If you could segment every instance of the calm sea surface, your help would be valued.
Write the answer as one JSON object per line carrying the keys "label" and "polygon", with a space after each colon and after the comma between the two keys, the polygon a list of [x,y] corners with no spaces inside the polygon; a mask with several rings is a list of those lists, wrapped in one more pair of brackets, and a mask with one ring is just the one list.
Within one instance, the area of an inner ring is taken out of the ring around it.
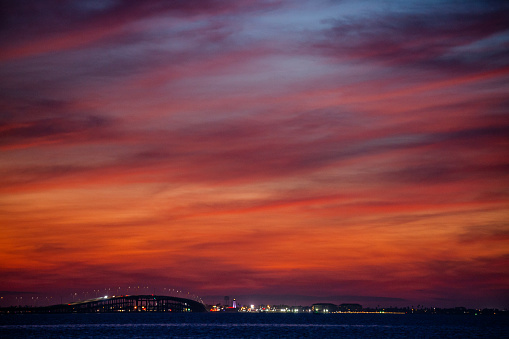
{"label": "calm sea surface", "polygon": [[157,313],[144,313],[142,314],[72,314],[50,315],[0,315],[0,338],[159,338],[163,337],[182,338],[274,338],[346,338],[373,337],[396,338],[509,338],[509,317],[503,316],[414,315],[368,314],[244,314],[208,313],[204,314],[194,313],[183,314]]}

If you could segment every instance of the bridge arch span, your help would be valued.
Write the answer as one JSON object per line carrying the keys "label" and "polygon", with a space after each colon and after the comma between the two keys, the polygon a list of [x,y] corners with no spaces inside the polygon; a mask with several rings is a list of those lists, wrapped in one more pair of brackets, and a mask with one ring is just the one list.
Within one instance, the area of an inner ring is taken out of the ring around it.
{"label": "bridge arch span", "polygon": [[44,313],[100,313],[123,312],[207,312],[205,305],[195,300],[170,296],[152,295],[127,295],[123,296],[104,297],[83,301],[66,304],[49,306],[39,309]]}

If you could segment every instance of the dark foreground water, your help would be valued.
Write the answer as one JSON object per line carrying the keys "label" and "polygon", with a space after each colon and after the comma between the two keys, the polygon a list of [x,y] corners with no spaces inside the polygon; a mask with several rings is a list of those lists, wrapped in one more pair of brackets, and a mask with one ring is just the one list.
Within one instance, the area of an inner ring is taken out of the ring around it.
{"label": "dark foreground water", "polygon": [[182,338],[217,338],[221,337],[236,338],[352,338],[370,337],[397,338],[509,338],[509,316],[413,315],[371,314],[246,314],[208,313],[204,314],[194,313],[183,314],[159,313],[144,313],[142,314],[88,314],[34,315],[0,315],[0,338],[159,338],[163,337]]}

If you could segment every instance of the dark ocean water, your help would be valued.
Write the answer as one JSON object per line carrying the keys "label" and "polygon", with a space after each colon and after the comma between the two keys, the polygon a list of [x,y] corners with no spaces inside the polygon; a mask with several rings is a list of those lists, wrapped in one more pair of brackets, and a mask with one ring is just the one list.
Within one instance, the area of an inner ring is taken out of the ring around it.
{"label": "dark ocean water", "polygon": [[144,313],[140,314],[98,314],[24,315],[0,315],[0,338],[159,338],[163,337],[182,338],[348,338],[509,338],[509,318],[505,316],[433,315],[353,314],[265,314],[189,313],[185,314],[167,313]]}

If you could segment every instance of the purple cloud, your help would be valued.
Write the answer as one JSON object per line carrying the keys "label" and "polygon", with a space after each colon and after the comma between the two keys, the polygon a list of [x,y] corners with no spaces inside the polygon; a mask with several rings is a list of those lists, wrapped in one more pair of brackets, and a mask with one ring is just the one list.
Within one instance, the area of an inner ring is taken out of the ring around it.
{"label": "purple cloud", "polygon": [[400,11],[387,14],[374,11],[365,17],[343,18],[330,21],[332,27],[326,31],[323,41],[315,45],[327,55],[358,62],[372,62],[393,67],[411,67],[450,73],[480,71],[507,66],[508,57],[506,32],[509,15],[509,7],[501,1],[494,3],[465,3],[466,7],[453,7],[448,4],[415,8],[410,4],[404,8],[411,11]]}

